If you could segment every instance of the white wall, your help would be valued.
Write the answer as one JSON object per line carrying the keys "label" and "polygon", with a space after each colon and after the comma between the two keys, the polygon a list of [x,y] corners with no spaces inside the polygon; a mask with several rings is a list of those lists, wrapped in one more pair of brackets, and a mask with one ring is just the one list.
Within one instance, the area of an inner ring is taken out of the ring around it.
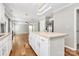
{"label": "white wall", "polygon": [[[3,5],[3,3],[0,3],[0,23],[5,23],[6,22],[5,31],[6,33],[8,32],[8,21],[7,21],[8,19],[7,17],[5,17],[5,6]],[[1,32],[1,29],[0,29],[0,32]],[[1,27],[0,28],[1,28]]]}
{"label": "white wall", "polygon": [[[2,3],[0,3],[0,24],[2,21],[2,17],[4,14],[4,7]],[[0,33],[1,31],[1,30],[0,28]],[[1,28],[1,25],[0,27]]]}
{"label": "white wall", "polygon": [[27,32],[29,32],[29,28],[28,24],[17,24],[19,23],[15,24],[14,28],[14,32],[17,34],[29,33]]}
{"label": "white wall", "polygon": [[[79,7],[79,4],[74,4],[72,6],[63,9],[63,10],[61,10],[55,13],[54,13],[55,26],[54,26],[55,28],[54,29],[55,29],[55,32],[64,32],[69,34],[69,37],[65,39],[65,45],[73,49],[76,49],[76,38],[75,38],[75,32],[77,32],[75,31],[74,25],[76,26],[76,25],[74,21],[77,21],[74,19],[74,10],[75,8]],[[76,15],[75,15],[76,16]],[[75,31],[75,32],[74,31]]]}

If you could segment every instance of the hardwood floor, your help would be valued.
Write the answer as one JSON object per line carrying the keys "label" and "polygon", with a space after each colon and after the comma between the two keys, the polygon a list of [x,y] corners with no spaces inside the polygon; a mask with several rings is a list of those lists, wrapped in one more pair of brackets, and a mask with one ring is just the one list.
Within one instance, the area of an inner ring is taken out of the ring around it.
{"label": "hardwood floor", "polygon": [[79,51],[74,51],[70,49],[66,48],[65,49],[65,56],[79,56]]}
{"label": "hardwood floor", "polygon": [[23,34],[21,35],[15,35],[13,41],[13,45],[12,52],[11,50],[10,56],[36,56],[36,55],[32,48],[29,46],[28,41],[28,34]]}
{"label": "hardwood floor", "polygon": [[[28,34],[23,34],[19,35],[15,35],[13,41],[13,45],[12,52],[11,50],[10,56],[36,56],[35,52],[33,50],[28,43]],[[79,56],[79,52],[77,51],[72,51],[71,49],[65,48],[65,56]]]}

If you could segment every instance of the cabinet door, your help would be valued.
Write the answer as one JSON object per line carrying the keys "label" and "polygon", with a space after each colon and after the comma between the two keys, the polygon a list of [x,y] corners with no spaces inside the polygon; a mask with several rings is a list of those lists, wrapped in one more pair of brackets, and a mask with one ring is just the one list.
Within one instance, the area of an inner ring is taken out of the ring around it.
{"label": "cabinet door", "polygon": [[2,56],[2,47],[0,47],[0,56]]}
{"label": "cabinet door", "polygon": [[48,47],[49,49],[48,40],[45,38],[41,38],[40,45],[40,56],[48,56],[49,54],[49,53],[48,50],[49,52]]}
{"label": "cabinet door", "polygon": [[2,42],[2,49],[1,50],[2,56],[8,56],[12,48],[12,38],[10,34],[9,36],[7,36],[4,38],[3,39],[1,42]]}
{"label": "cabinet door", "polygon": [[40,55],[40,37],[36,36],[35,43],[35,51],[37,55]]}
{"label": "cabinet door", "polygon": [[5,45],[3,45],[2,50],[2,56],[5,56],[7,51],[7,46]]}
{"label": "cabinet door", "polygon": [[0,40],[0,56],[2,56],[2,42]]}
{"label": "cabinet door", "polygon": [[7,40],[6,44],[7,48],[5,49],[7,49],[6,56],[8,56],[9,55],[12,48],[12,35],[8,35],[10,36],[7,36]]}
{"label": "cabinet door", "polygon": [[34,50],[35,47],[35,40],[33,39],[35,39],[33,34],[30,34],[29,39],[29,43]]}
{"label": "cabinet door", "polygon": [[31,42],[32,37],[30,33],[29,35],[29,44],[32,45]]}
{"label": "cabinet door", "polygon": [[29,43],[32,47],[33,41],[32,43],[33,39],[32,32],[29,36]]}

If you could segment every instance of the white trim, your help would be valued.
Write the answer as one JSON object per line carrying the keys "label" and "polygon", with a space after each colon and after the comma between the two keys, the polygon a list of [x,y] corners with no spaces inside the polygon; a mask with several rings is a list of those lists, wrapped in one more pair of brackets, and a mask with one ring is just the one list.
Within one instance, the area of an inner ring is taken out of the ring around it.
{"label": "white trim", "polygon": [[75,38],[74,42],[75,42],[74,46],[77,51],[77,31],[76,33],[77,29],[77,17],[76,17],[77,15],[76,11],[77,11],[78,8],[79,10],[79,7],[78,7],[74,9],[74,40]]}
{"label": "white trim", "polygon": [[64,46],[67,48],[71,49],[72,50],[77,50],[68,46]]}
{"label": "white trim", "polygon": [[74,11],[74,47],[77,51],[77,31],[76,33],[77,29],[77,24],[76,26],[77,22],[77,16],[76,18],[77,13],[76,12],[77,8],[75,8]]}
{"label": "white trim", "polygon": [[53,13],[59,12],[60,11],[65,8],[69,7],[73,5],[73,3],[69,3],[71,4],[68,4],[62,7],[57,9],[58,10],[53,11]]}

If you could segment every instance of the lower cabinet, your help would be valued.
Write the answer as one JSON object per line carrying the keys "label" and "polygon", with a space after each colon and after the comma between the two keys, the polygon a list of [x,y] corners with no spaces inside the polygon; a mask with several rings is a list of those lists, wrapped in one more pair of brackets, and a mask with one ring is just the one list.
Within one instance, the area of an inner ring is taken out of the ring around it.
{"label": "lower cabinet", "polygon": [[65,37],[60,37],[52,38],[48,38],[38,35],[34,33],[30,33],[29,36],[29,43],[30,45],[38,56],[64,56],[64,41]]}
{"label": "lower cabinet", "polygon": [[40,55],[40,41],[38,36],[37,35],[34,41],[35,41],[35,51],[37,55]]}
{"label": "lower cabinet", "polygon": [[40,38],[40,56],[48,56],[49,54],[49,49],[48,51],[49,45],[48,44],[48,40],[44,38]]}
{"label": "lower cabinet", "polygon": [[48,40],[45,38],[39,36],[32,33],[33,34],[29,34],[29,43],[35,52],[38,56],[48,56]]}
{"label": "lower cabinet", "polygon": [[5,56],[7,51],[7,46],[3,46],[2,49],[2,56]]}
{"label": "lower cabinet", "polygon": [[5,37],[1,38],[0,45],[0,56],[9,56],[10,52],[12,48],[12,35],[10,34]]}
{"label": "lower cabinet", "polygon": [[[29,37],[29,43],[34,50],[35,50],[35,41],[33,37],[35,37],[31,35],[33,34],[30,34]],[[30,36],[31,36],[31,37],[30,38]]]}

